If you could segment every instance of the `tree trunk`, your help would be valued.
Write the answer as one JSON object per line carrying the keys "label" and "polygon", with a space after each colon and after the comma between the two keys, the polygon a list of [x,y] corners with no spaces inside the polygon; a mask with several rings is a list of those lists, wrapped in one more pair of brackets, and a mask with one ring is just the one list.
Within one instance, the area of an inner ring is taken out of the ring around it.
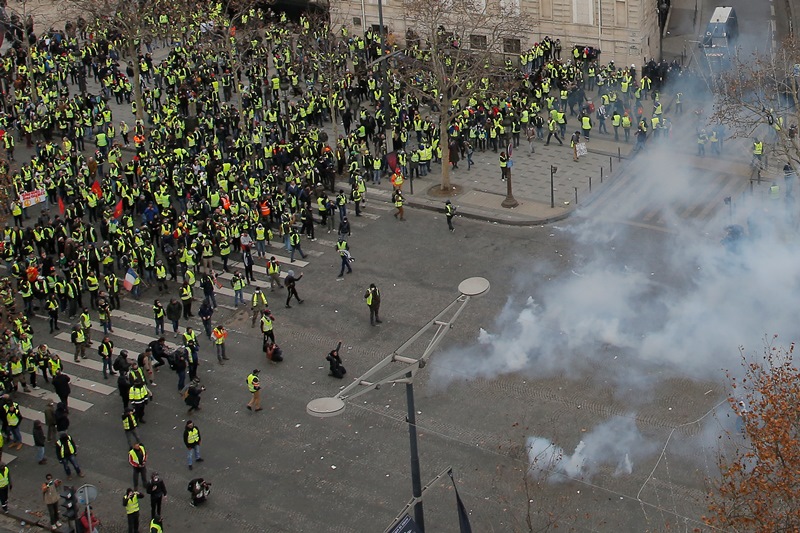
{"label": "tree trunk", "polygon": [[449,134],[447,128],[447,123],[444,116],[441,116],[439,125],[440,135],[440,145],[442,153],[442,158],[441,163],[442,167],[441,174],[441,191],[450,191],[451,189],[449,158]]}
{"label": "tree trunk", "polygon": [[138,56],[138,48],[134,46],[135,39],[128,39],[128,53],[131,60],[131,64],[133,71],[133,85],[134,99],[136,103],[137,110],[135,119],[139,120],[143,120],[144,112],[143,97],[141,87],[141,77],[140,66]]}

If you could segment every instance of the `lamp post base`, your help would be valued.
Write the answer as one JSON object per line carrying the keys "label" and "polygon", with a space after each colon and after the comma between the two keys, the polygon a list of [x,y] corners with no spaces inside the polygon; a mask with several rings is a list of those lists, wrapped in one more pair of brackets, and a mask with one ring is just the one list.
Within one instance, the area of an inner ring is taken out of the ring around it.
{"label": "lamp post base", "polygon": [[502,201],[501,206],[505,208],[514,208],[518,206],[519,204],[513,196],[509,195]]}
{"label": "lamp post base", "polygon": [[510,170],[509,168],[508,174],[506,180],[507,189],[507,193],[506,198],[502,201],[501,206],[504,208],[513,208],[518,206],[519,204],[513,196],[512,189],[512,179]]}

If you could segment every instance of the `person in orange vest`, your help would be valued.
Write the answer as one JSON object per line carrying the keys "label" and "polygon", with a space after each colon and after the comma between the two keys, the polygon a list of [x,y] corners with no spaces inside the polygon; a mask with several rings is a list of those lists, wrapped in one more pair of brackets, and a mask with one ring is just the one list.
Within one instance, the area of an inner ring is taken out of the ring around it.
{"label": "person in orange vest", "polygon": [[219,325],[213,329],[213,336],[216,347],[217,356],[220,364],[224,364],[223,361],[229,359],[226,355],[225,343],[228,336],[228,332],[223,325]]}
{"label": "person in orange vest", "polygon": [[391,182],[395,190],[402,190],[402,186],[405,180],[402,174],[399,165],[395,170],[395,171],[391,178]]}

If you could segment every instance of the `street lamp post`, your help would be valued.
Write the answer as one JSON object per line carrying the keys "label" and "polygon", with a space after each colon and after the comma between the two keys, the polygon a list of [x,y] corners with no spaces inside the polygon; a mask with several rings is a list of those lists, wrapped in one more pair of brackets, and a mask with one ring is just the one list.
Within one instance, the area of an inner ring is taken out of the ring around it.
{"label": "street lamp post", "polygon": [[516,208],[519,204],[514,197],[512,191],[512,176],[513,160],[511,159],[512,149],[512,143],[509,143],[507,153],[509,158],[507,164],[507,173],[508,175],[506,180],[507,190],[506,198],[501,202],[501,206],[505,208]]}
{"label": "street lamp post", "polygon": [[415,407],[413,383],[413,376],[410,371],[407,375],[406,389],[407,409],[407,422],[409,430],[411,478],[412,482],[412,496],[415,501],[414,508],[414,519],[420,530],[424,532],[424,518],[422,498],[422,490],[420,464],[418,450],[418,439],[415,415]]}
{"label": "street lamp post", "polygon": [[[420,530],[424,532],[423,491],[421,480],[414,398],[413,379],[417,371],[425,366],[429,357],[453,325],[470,299],[488,292],[490,285],[486,278],[474,277],[466,279],[460,283],[458,288],[460,295],[450,304],[401,346],[333,397],[322,397],[311,400],[307,405],[307,413],[312,416],[322,418],[336,416],[342,414],[348,401],[387,384],[404,383],[406,387],[407,415],[406,420],[409,430],[409,447],[412,485],[412,502],[414,509],[414,520]],[[405,351],[428,331],[435,328],[434,332],[423,353],[419,358],[404,356]],[[400,363],[403,367],[387,374],[383,371],[394,363]]]}
{"label": "street lamp post", "polygon": [[555,166],[551,165],[550,168],[550,175],[551,197],[551,208],[555,208],[554,193],[554,176],[558,169]]}

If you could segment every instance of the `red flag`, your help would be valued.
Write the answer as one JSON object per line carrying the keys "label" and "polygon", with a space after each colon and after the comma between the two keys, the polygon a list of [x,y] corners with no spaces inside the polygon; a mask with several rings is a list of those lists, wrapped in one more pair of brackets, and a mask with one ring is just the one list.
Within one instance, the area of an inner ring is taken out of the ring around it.
{"label": "red flag", "polygon": [[119,201],[114,209],[113,218],[117,219],[121,217],[123,213],[123,202],[124,201],[120,200]]}
{"label": "red flag", "polygon": [[98,180],[95,180],[91,187],[92,192],[99,198],[102,198],[102,189],[100,184]]}
{"label": "red flag", "polygon": [[58,204],[59,210],[62,215],[65,213],[65,206],[62,198],[60,196],[58,199]]}

